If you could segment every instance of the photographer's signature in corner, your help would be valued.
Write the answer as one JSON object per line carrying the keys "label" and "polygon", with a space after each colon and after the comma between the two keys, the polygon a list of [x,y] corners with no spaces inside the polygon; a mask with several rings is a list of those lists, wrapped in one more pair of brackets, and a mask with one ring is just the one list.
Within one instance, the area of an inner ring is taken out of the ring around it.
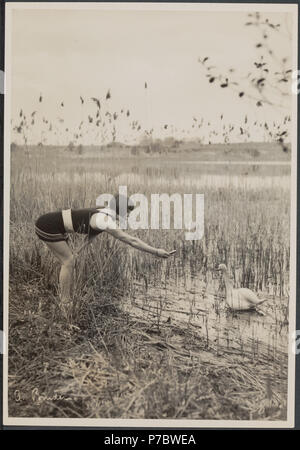
{"label": "photographer's signature in corner", "polygon": [[39,404],[50,401],[50,402],[63,401],[73,401],[74,399],[70,397],[63,395],[59,393],[54,393],[51,395],[43,393],[40,393],[38,388],[33,388],[31,391],[25,394],[19,390],[18,389],[14,391],[14,398],[16,403],[19,403],[23,401],[30,401],[36,404]]}

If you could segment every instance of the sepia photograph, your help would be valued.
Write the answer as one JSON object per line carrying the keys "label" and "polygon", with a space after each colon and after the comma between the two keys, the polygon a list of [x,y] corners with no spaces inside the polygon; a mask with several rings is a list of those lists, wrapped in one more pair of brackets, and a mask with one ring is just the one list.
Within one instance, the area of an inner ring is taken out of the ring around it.
{"label": "sepia photograph", "polygon": [[4,355],[3,416],[5,425],[50,426],[288,428],[294,427],[296,296],[296,228],[298,49],[298,5],[278,4],[100,3],[20,2],[6,4],[5,32],[4,253]]}

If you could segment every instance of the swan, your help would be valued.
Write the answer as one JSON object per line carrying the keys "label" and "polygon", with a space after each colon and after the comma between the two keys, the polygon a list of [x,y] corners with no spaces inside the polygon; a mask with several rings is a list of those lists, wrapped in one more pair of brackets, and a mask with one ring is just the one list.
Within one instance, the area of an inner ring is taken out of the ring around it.
{"label": "swan", "polygon": [[231,281],[225,264],[220,264],[217,270],[222,272],[223,278],[225,283],[226,295],[226,302],[230,309],[239,311],[254,310],[256,309],[256,307],[266,301],[268,299],[259,299],[254,292],[247,288],[233,288],[233,282]]}

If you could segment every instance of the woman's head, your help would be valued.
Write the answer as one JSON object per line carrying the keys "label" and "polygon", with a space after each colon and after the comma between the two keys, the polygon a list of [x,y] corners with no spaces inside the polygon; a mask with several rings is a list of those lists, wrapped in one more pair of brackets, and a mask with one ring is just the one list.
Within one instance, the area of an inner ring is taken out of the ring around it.
{"label": "woman's head", "polygon": [[109,203],[109,205],[110,209],[115,210],[116,214],[119,216],[125,216],[134,209],[134,206],[130,199],[126,196],[121,194],[115,194]]}

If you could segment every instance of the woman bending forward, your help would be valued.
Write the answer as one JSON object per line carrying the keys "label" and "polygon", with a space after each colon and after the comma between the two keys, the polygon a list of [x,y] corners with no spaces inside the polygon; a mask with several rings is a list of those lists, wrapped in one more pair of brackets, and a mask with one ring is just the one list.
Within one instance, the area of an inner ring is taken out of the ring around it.
{"label": "woman bending forward", "polygon": [[[141,240],[128,234],[122,230],[118,228],[117,224],[119,213],[119,199],[116,195],[115,200],[116,207],[115,210],[111,208],[99,208],[71,209],[55,212],[51,212],[41,216],[37,220],[35,224],[35,231],[38,237],[45,243],[61,264],[61,268],[59,278],[59,286],[62,310],[65,316],[69,316],[71,304],[71,289],[73,282],[73,273],[75,258],[68,244],[68,233],[79,233],[87,235],[87,241],[77,253],[83,249],[91,240],[105,231],[114,237],[135,248],[162,258],[167,258],[172,255],[174,251],[170,252],[150,246]],[[127,203],[127,213],[134,208]]]}

